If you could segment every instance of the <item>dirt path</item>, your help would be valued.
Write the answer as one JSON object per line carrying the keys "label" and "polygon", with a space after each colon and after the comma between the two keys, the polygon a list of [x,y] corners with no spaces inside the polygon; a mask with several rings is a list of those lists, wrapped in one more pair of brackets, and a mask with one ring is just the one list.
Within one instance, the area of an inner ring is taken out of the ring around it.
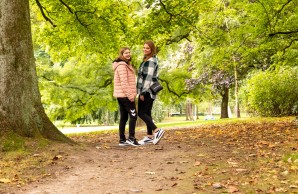
{"label": "dirt path", "polygon": [[[150,145],[138,147],[120,147],[114,143],[118,141],[117,134],[109,133],[98,135],[71,137],[85,145],[74,149],[58,148],[60,154],[54,166],[54,171],[49,170],[50,176],[19,188],[10,189],[8,193],[27,194],[81,194],[148,193],[177,193],[181,194],[204,193],[298,193],[298,159],[296,162],[298,139],[298,129],[296,124],[289,123],[249,124],[241,124],[210,126],[188,129],[166,130],[165,136],[158,145]],[[142,131],[137,133],[137,137],[141,138],[144,132]],[[290,162],[289,157],[292,157]]]}
{"label": "dirt path", "polygon": [[[94,193],[136,193],[140,192],[145,193],[154,193],[160,191],[163,193],[182,193],[188,191],[187,193],[191,193],[189,187],[191,184],[193,177],[192,173],[194,160],[188,156],[195,155],[198,151],[188,146],[181,145],[181,143],[177,144],[169,144],[165,138],[159,145],[148,145],[140,147],[121,147],[111,144],[97,144],[97,146],[88,147],[75,153],[70,155],[62,162],[65,167],[61,172],[56,173],[56,177],[42,182],[35,183],[18,191],[18,193],[34,194],[45,193],[84,193],[89,194]],[[113,143],[117,141],[115,136]]]}

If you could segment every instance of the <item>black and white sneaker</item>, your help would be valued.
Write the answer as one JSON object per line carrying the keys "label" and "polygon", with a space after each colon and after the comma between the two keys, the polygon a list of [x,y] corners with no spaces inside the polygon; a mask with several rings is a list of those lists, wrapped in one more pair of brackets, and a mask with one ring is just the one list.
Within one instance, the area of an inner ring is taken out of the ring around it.
{"label": "black and white sneaker", "polygon": [[119,146],[129,146],[130,144],[126,141],[128,140],[120,140],[119,142]]}
{"label": "black and white sneaker", "polygon": [[130,145],[135,146],[139,146],[142,144],[139,144],[137,140],[135,138],[133,139],[134,138],[129,138],[129,140],[128,138],[126,142]]}
{"label": "black and white sneaker", "polygon": [[137,142],[142,145],[148,144],[152,144],[153,143],[153,139],[148,137],[149,136],[146,136],[141,140]]}
{"label": "black and white sneaker", "polygon": [[153,144],[157,144],[163,136],[165,132],[163,129],[160,129],[155,133],[154,134]]}

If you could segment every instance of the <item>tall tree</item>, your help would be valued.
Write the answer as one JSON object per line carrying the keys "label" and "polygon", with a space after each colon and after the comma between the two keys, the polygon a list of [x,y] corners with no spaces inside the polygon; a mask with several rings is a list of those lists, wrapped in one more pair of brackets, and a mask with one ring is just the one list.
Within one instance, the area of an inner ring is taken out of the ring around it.
{"label": "tall tree", "polygon": [[27,137],[43,137],[49,139],[70,142],[72,141],[62,134],[52,123],[47,116],[42,105],[38,86],[35,63],[33,51],[30,21],[29,0],[0,0],[0,7],[0,77],[0,135],[2,136],[9,132],[13,132],[19,135]]}

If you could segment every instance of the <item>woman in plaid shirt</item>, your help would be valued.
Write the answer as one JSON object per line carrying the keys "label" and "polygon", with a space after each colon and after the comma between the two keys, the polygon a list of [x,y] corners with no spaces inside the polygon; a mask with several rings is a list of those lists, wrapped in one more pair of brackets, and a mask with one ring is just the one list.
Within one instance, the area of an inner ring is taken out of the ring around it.
{"label": "woman in plaid shirt", "polygon": [[156,53],[156,47],[152,41],[147,41],[144,43],[143,50],[144,56],[143,61],[140,65],[138,72],[137,85],[137,93],[139,94],[138,107],[138,116],[146,123],[147,129],[147,135],[138,143],[142,144],[151,144],[149,143],[157,144],[163,136],[165,131],[162,129],[157,128],[153,121],[151,114],[154,100],[156,99],[156,95],[150,90],[150,86],[154,84],[158,79],[158,61],[155,55]]}

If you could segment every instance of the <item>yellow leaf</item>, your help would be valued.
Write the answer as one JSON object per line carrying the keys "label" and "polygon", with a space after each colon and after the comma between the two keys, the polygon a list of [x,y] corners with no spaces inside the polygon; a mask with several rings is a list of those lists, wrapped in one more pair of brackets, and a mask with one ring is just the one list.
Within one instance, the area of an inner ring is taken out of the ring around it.
{"label": "yellow leaf", "polygon": [[57,155],[52,159],[54,160],[58,160],[62,158],[62,156],[61,155]]}
{"label": "yellow leaf", "polygon": [[196,161],[194,165],[195,166],[200,166],[201,164],[201,162],[197,161]]}
{"label": "yellow leaf", "polygon": [[181,165],[183,163],[188,163],[188,161],[180,161]]}
{"label": "yellow leaf", "polygon": [[228,189],[228,193],[234,193],[239,191],[239,189],[234,186],[228,186],[227,191]]}
{"label": "yellow leaf", "polygon": [[146,173],[145,171],[145,174],[154,175],[155,173],[156,172],[151,172],[147,171]]}
{"label": "yellow leaf", "polygon": [[247,169],[236,169],[237,172],[243,172],[247,171]]}
{"label": "yellow leaf", "polygon": [[1,178],[3,179],[0,179],[0,183],[5,183],[6,184],[11,182],[11,180],[5,178]]}

